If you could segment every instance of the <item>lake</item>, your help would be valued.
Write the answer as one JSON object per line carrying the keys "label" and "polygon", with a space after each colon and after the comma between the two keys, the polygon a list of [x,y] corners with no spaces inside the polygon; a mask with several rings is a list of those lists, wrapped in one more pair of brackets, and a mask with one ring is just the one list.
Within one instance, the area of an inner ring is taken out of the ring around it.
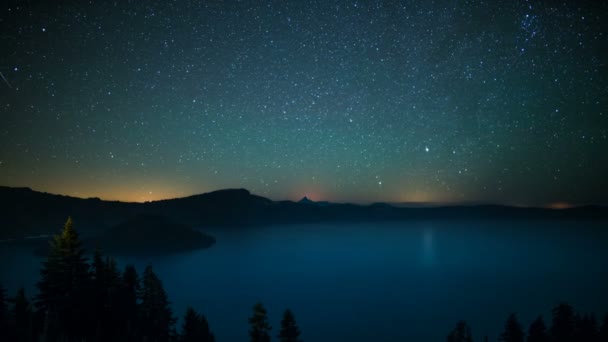
{"label": "lake", "polygon": [[[476,341],[486,335],[495,341],[509,313],[516,311],[525,328],[539,313],[550,323],[550,309],[560,301],[566,301],[582,312],[593,311],[602,317],[608,309],[608,228],[607,222],[495,221],[422,221],[394,223],[295,225],[232,229],[206,229],[217,238],[217,243],[209,249],[168,256],[142,258],[126,257],[118,258],[119,264],[134,263],[140,273],[149,262],[163,281],[176,314],[182,316],[188,304],[206,315],[218,341],[247,341],[248,331],[247,320],[255,303],[260,300],[267,307],[274,335],[278,332],[282,312],[288,307],[294,311],[305,341],[442,341],[459,319],[464,319],[471,324]],[[13,295],[18,286],[25,286],[31,296],[35,290],[41,259],[34,257],[26,247],[4,244],[0,253],[0,279]]]}

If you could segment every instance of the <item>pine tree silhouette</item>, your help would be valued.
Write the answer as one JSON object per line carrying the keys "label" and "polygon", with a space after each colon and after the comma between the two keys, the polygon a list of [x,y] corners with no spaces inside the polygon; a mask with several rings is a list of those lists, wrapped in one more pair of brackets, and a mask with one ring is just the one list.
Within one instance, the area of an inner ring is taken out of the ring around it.
{"label": "pine tree silhouette", "polygon": [[547,328],[542,317],[543,316],[538,316],[535,321],[532,322],[529,328],[528,333],[527,342],[549,342],[549,336],[547,332]]}
{"label": "pine tree silhouette", "polygon": [[87,263],[79,236],[73,228],[73,223],[71,217],[65,223],[63,231],[54,237],[51,243],[51,248],[47,260],[43,262],[43,266],[41,270],[41,280],[37,285],[40,292],[36,298],[36,305],[43,314],[44,324],[43,333],[48,340],[57,340],[61,335],[65,339],[86,339],[86,334],[91,332],[90,315],[87,292],[90,282]]}
{"label": "pine tree silhouette", "polygon": [[6,294],[6,290],[0,285],[0,341],[7,340],[8,336],[8,306]]}
{"label": "pine tree silhouette", "polygon": [[464,320],[460,320],[457,324],[454,330],[449,334],[447,338],[447,342],[473,342],[472,334],[471,329]]}
{"label": "pine tree silhouette", "polygon": [[516,315],[513,313],[509,315],[509,316],[505,325],[504,331],[500,337],[500,341],[509,342],[524,342],[524,333],[522,329],[521,325],[518,321]]}
{"label": "pine tree silhouette", "polygon": [[550,336],[553,342],[569,342],[574,341],[575,335],[575,314],[573,308],[569,305],[565,303],[561,303],[552,310],[553,318],[552,325],[550,331]]}
{"label": "pine tree silhouette", "polygon": [[268,322],[267,313],[262,303],[257,303],[253,308],[253,315],[249,319],[250,328],[249,333],[251,342],[270,342],[270,333],[271,327]]}
{"label": "pine tree silhouette", "polygon": [[214,336],[210,331],[208,323],[206,319],[203,315],[198,314],[193,308],[189,307],[188,308],[184,317],[184,321],[182,329],[181,342],[214,342],[215,340]]}
{"label": "pine tree silhouette", "polygon": [[13,320],[14,334],[14,341],[19,342],[24,342],[32,340],[32,329],[31,331],[32,314],[30,304],[26,297],[24,288],[20,288],[14,300],[14,306],[12,316]]}
{"label": "pine tree silhouette", "polygon": [[213,334],[210,329],[209,324],[206,317],[205,316],[201,314],[200,316],[199,323],[201,334],[201,340],[198,342],[215,342],[215,338]]}
{"label": "pine tree silhouette", "polygon": [[198,315],[194,309],[189,306],[184,317],[184,321],[182,329],[182,335],[181,342],[196,342],[200,338],[199,333],[199,319]]}
{"label": "pine tree silhouette", "polygon": [[599,333],[597,321],[593,314],[585,314],[584,316],[580,317],[576,322],[575,332],[576,340],[581,341],[586,341],[595,342],[599,337]]}
{"label": "pine tree silhouette", "polygon": [[141,289],[140,280],[135,267],[131,265],[127,265],[122,275],[121,281],[121,285],[119,293],[119,301],[120,305],[119,316],[124,323],[124,331],[122,334],[129,341],[135,339],[138,335],[140,319],[139,314],[139,299],[141,295]]}
{"label": "pine tree silhouette", "polygon": [[293,313],[288,308],[284,313],[283,318],[281,322],[281,329],[278,336],[281,342],[303,342],[299,337],[301,333],[296,323],[295,317]]}
{"label": "pine tree silhouette", "polygon": [[122,317],[123,304],[121,301],[121,293],[122,285],[120,275],[117,268],[116,262],[113,258],[107,257],[105,263],[104,273],[105,299],[106,297],[103,313],[102,324],[103,328],[102,339],[108,341],[115,341],[121,336],[126,329],[125,328],[126,323]]}
{"label": "pine tree silhouette", "polygon": [[160,280],[154,272],[151,266],[147,266],[144,272],[143,279],[143,284],[141,304],[141,320],[140,331],[143,337],[152,342],[166,342],[170,340],[172,328],[174,321],[167,296]]}
{"label": "pine tree silhouette", "polygon": [[608,313],[606,314],[605,315],[600,328],[599,337],[599,339],[600,341],[604,342],[608,341]]}
{"label": "pine tree silhouette", "polygon": [[107,289],[105,275],[105,271],[106,267],[100,247],[96,247],[91,264],[92,272],[92,302],[93,307],[92,314],[93,315],[92,319],[95,323],[95,341],[101,341],[102,337],[102,333],[105,329],[105,320],[107,315],[106,311]]}

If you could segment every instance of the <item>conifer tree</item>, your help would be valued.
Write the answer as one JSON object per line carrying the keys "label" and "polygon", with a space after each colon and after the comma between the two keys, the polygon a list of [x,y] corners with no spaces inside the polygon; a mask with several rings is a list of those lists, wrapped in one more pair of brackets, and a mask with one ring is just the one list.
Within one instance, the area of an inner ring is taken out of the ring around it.
{"label": "conifer tree", "polygon": [[553,342],[569,342],[574,340],[575,326],[575,314],[573,308],[569,305],[565,303],[561,303],[552,310],[553,318],[552,325],[550,329],[550,336]]}
{"label": "conifer tree", "polygon": [[103,288],[105,279],[104,275],[106,266],[101,249],[101,248],[97,247],[94,252],[91,266],[92,268],[93,278],[95,283],[98,288]]}
{"label": "conifer tree", "polygon": [[147,266],[144,272],[143,279],[142,299],[140,308],[141,318],[140,330],[141,334],[147,341],[154,342],[165,342],[170,340],[172,328],[174,321],[167,296],[160,280],[153,271],[151,266]]}
{"label": "conifer tree", "polygon": [[106,292],[105,270],[106,266],[104,262],[102,253],[100,248],[96,247],[91,263],[92,273],[92,298],[89,299],[92,301],[92,319],[95,324],[95,334],[96,338],[95,340],[100,341],[102,337],[102,333],[104,330],[105,309],[106,301]]}
{"label": "conifer tree", "polygon": [[8,337],[8,330],[9,326],[8,321],[8,303],[6,295],[6,290],[0,285],[0,341],[6,340]]}
{"label": "conifer tree", "polygon": [[283,318],[281,322],[281,329],[279,333],[279,338],[281,342],[303,342],[300,338],[301,333],[296,323],[295,317],[291,310],[287,309],[284,313]]}
{"label": "conifer tree", "polygon": [[141,293],[141,287],[139,278],[135,267],[131,265],[127,265],[122,275],[121,284],[121,288],[119,293],[121,308],[119,311],[121,319],[125,324],[123,335],[130,339],[134,339],[138,334],[138,329],[139,319],[138,315],[139,305],[139,300]]}
{"label": "conifer tree", "polygon": [[211,332],[209,324],[207,319],[202,313],[200,316],[199,323],[201,334],[201,338],[200,342],[215,342],[215,338],[212,332]]}
{"label": "conifer tree", "polygon": [[473,340],[470,326],[465,321],[461,320],[457,324],[454,330],[449,334],[447,338],[447,342],[473,342]]}
{"label": "conifer tree", "polygon": [[102,335],[103,340],[110,341],[117,340],[119,336],[123,336],[126,331],[126,323],[124,315],[122,312],[124,304],[120,301],[122,300],[120,292],[122,288],[121,278],[117,268],[116,262],[113,258],[107,257],[104,263],[105,266],[103,274],[104,279],[105,299],[102,321],[104,334]]}
{"label": "conifer tree", "polygon": [[549,337],[546,326],[542,317],[543,316],[538,316],[535,321],[532,322],[529,328],[528,333],[527,342],[549,342]]}
{"label": "conifer tree", "polygon": [[43,333],[48,340],[57,340],[61,335],[65,339],[83,339],[92,329],[90,322],[89,306],[87,302],[88,296],[87,290],[90,282],[88,266],[78,234],[74,229],[72,219],[68,218],[61,233],[55,236],[51,242],[49,254],[41,269],[41,281],[37,284],[39,291],[36,301],[37,308],[44,314],[44,329]]}
{"label": "conifer tree", "polygon": [[517,319],[516,315],[513,313],[509,315],[509,316],[505,325],[505,331],[501,334],[500,341],[509,342],[524,342],[524,333],[520,324]]}
{"label": "conifer tree", "polygon": [[198,322],[199,324],[199,319],[198,315],[194,309],[188,306],[186,313],[184,317],[184,321],[182,329],[182,335],[181,342],[196,342],[199,338],[199,333],[198,328],[199,330]]}
{"label": "conifer tree", "polygon": [[249,333],[251,342],[270,342],[270,333],[271,327],[268,322],[267,313],[262,303],[257,303],[253,308],[253,315],[249,319],[250,328]]}
{"label": "conifer tree", "polygon": [[123,285],[120,273],[119,273],[116,261],[114,258],[108,257],[105,262],[106,266],[105,272],[107,305],[107,310],[111,313],[115,314],[118,308],[119,308],[120,292]]}
{"label": "conifer tree", "polygon": [[32,314],[29,302],[26,297],[24,288],[20,288],[14,300],[14,306],[12,314],[14,334],[14,340],[17,342],[24,342],[32,340],[32,331],[31,327],[32,319]]}
{"label": "conifer tree", "polygon": [[181,342],[214,342],[215,339],[209,328],[208,322],[204,316],[199,314],[192,308],[189,306],[184,317],[184,321],[182,329]]}
{"label": "conifer tree", "polygon": [[579,318],[576,323],[576,330],[575,328],[576,339],[579,341],[585,341],[594,342],[598,339],[599,335],[597,320],[593,314],[586,314]]}
{"label": "conifer tree", "polygon": [[599,335],[599,340],[603,342],[604,342],[608,341],[608,313],[606,314],[605,315],[602,324],[600,328]]}

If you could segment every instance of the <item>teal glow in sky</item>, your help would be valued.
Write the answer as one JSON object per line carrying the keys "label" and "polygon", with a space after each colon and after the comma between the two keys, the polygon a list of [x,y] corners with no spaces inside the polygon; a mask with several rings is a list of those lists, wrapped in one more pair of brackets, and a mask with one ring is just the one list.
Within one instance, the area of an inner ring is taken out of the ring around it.
{"label": "teal glow in sky", "polygon": [[66,2],[13,1],[2,5],[0,28],[3,52],[0,56],[0,183],[77,196],[139,201],[187,195],[230,187],[244,187],[255,193],[275,199],[308,197],[336,201],[486,202],[531,205],[557,203],[607,203],[608,183],[608,80],[608,4],[572,1],[553,5],[531,1],[373,1],[226,1]]}

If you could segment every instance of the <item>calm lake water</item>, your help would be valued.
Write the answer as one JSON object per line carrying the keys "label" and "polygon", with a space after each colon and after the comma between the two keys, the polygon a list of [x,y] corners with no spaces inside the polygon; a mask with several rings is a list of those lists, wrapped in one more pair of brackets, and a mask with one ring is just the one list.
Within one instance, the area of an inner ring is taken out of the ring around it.
{"label": "calm lake water", "polygon": [[[262,301],[267,308],[276,336],[282,312],[288,307],[294,311],[305,341],[442,341],[459,319],[468,320],[478,341],[486,334],[495,341],[509,312],[516,312],[526,327],[540,313],[549,321],[549,310],[560,301],[567,301],[580,311],[593,311],[602,316],[608,309],[608,223],[546,222],[426,221],[384,224],[289,225],[233,230],[206,230],[217,238],[217,244],[209,249],[169,256],[148,258],[118,258],[120,264],[134,263],[140,272],[150,262],[162,279],[176,314],[182,315],[188,304],[206,315],[218,341],[247,341],[247,319],[255,302]],[[13,294],[17,286],[25,286],[31,295],[34,291],[41,261],[23,247],[3,245],[0,254],[0,279]]]}

